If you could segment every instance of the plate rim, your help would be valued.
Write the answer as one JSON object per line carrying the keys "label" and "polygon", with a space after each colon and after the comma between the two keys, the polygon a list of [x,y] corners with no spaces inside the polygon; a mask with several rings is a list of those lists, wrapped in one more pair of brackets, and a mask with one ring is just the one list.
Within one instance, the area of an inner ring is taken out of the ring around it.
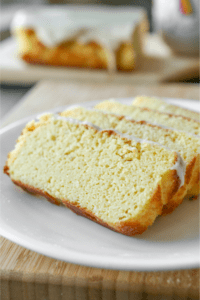
{"label": "plate rim", "polygon": [[[140,259],[137,263],[137,258],[131,263],[127,258],[126,261],[122,261],[118,260],[116,266],[116,259],[114,260],[110,256],[103,259],[105,260],[98,260],[100,255],[82,254],[83,255],[77,254],[73,255],[73,251],[69,250],[69,253],[65,250],[59,251],[59,247],[54,246],[48,247],[49,244],[40,242],[34,246],[35,239],[30,239],[30,241],[25,241],[18,236],[18,239],[13,233],[6,233],[0,228],[0,233],[3,237],[8,239],[13,242],[25,248],[35,252],[42,255],[65,262],[75,264],[82,265],[82,266],[99,268],[112,270],[131,271],[147,271],[145,272],[153,271],[170,271],[192,269],[200,267],[200,262],[192,258],[183,264],[183,259],[177,260],[177,256],[173,261],[169,262],[168,259],[164,265],[163,260],[159,260],[159,264],[157,260],[156,267],[155,265],[154,259],[152,263],[151,260],[146,260],[141,266]],[[66,258],[66,252],[67,252],[68,258]],[[46,245],[46,247],[43,246]]]}

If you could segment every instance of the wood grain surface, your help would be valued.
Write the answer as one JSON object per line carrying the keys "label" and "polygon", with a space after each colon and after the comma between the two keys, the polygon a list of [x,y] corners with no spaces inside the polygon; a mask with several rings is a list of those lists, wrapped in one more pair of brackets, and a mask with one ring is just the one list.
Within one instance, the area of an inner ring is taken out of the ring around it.
{"label": "wood grain surface", "polygon": [[[117,271],[81,266],[64,262],[44,256],[19,246],[4,238],[1,238],[1,300],[55,300],[59,299],[76,300],[128,300],[132,299],[151,300],[162,300],[199,299],[199,269],[156,272]],[[105,84],[54,82],[45,81],[37,85],[13,110],[3,123],[3,126],[33,114],[59,106],[87,102],[85,101],[99,100],[114,97],[133,97],[140,94],[189,99],[199,99],[199,87],[195,85],[176,84],[155,86],[144,86]]]}

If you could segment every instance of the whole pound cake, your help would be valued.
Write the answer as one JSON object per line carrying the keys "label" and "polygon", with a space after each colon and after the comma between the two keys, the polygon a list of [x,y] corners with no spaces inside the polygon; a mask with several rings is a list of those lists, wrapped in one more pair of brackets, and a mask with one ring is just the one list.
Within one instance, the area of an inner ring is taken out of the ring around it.
{"label": "whole pound cake", "polygon": [[154,221],[158,215],[162,213],[163,203],[163,197],[165,193],[171,198],[179,188],[181,183],[180,178],[184,178],[184,163],[179,154],[155,143],[143,142],[135,137],[121,134],[112,130],[103,130],[91,124],[85,124],[79,121],[49,114],[43,116],[37,121],[32,121],[27,124],[19,138],[14,150],[10,152],[4,170],[15,184],[28,191],[45,196],[50,201],[56,204],[63,204],[73,211],[115,231],[130,236],[144,232]]}
{"label": "whole pound cake", "polygon": [[28,63],[35,64],[96,69],[103,69],[127,71],[133,71],[142,54],[144,34],[148,27],[147,17],[145,11],[141,8],[133,8],[101,6],[97,5],[89,6],[76,6],[64,5],[62,6],[40,7],[37,9],[22,10],[16,13],[11,26],[11,31],[18,41],[19,49],[19,56]]}
{"label": "whole pound cake", "polygon": [[93,109],[86,109],[82,107],[75,107],[62,112],[62,116],[70,117],[82,121],[88,121],[104,129],[111,128],[126,134],[135,136],[140,139],[152,141],[158,143],[178,152],[182,157],[186,163],[185,182],[171,199],[166,199],[169,201],[164,205],[162,214],[166,214],[172,212],[183,200],[188,191],[195,186],[199,179],[200,150],[200,139],[196,136],[183,132],[170,129],[166,129],[159,126],[150,124],[144,121],[136,121],[125,117],[107,113]]}

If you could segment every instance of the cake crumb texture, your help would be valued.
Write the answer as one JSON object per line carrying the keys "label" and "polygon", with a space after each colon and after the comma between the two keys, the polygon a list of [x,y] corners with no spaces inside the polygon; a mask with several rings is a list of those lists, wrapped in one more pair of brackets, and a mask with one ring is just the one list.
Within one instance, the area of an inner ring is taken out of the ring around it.
{"label": "cake crumb texture", "polygon": [[147,141],[148,140],[162,145],[178,152],[184,160],[186,164],[185,181],[184,186],[172,197],[167,197],[166,202],[168,202],[163,208],[163,214],[171,212],[182,202],[184,197],[191,188],[196,192],[192,195],[199,194],[199,190],[193,189],[199,180],[199,170],[200,144],[200,140],[197,136],[193,136],[190,134],[170,129],[166,129],[155,125],[150,124],[144,121],[136,121],[125,117],[103,112],[99,110],[92,109],[88,109],[81,107],[77,107],[61,112],[61,116],[69,117],[83,121],[88,121],[98,126],[100,126],[104,129],[108,128],[112,128],[122,133],[128,134]]}
{"label": "cake crumb texture", "polygon": [[[32,121],[27,124],[19,138],[13,151],[9,153],[5,168],[5,173],[9,174],[12,181],[16,184],[27,190],[44,196],[57,204],[62,203],[77,213],[120,233],[128,235],[133,235],[144,232],[153,223],[157,216],[161,214],[164,203],[163,193],[170,192],[172,197],[180,187],[180,180],[174,167],[178,161],[178,154],[159,145],[153,145],[149,143],[141,143],[121,136],[112,130],[99,131],[89,125],[77,124],[71,121],[48,114],[37,121]],[[168,191],[163,189],[164,184]]]}

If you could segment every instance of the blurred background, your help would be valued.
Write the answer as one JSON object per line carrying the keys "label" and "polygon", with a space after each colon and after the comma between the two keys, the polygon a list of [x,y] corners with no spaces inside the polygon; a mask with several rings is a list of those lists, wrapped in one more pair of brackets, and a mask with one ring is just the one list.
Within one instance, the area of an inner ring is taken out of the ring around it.
{"label": "blurred background", "polygon": [[145,8],[147,12],[150,23],[150,28],[151,32],[153,30],[152,25],[152,12],[151,14],[152,6],[152,0],[130,0],[132,1],[124,0],[114,0],[116,1],[110,0],[76,0],[71,0],[67,1],[67,0],[62,1],[56,0],[33,0],[35,1],[29,0],[2,0],[1,3],[1,40],[9,36],[9,26],[14,14],[18,9],[34,5],[36,6],[45,4],[49,5],[56,4],[85,4],[108,5],[123,5],[140,6]]}
{"label": "blurred background", "polygon": [[[180,17],[173,12],[173,6],[181,0],[168,0],[170,1],[162,0],[120,0],[84,0],[80,1],[72,0],[66,0],[62,1],[56,0],[35,0],[34,2],[31,0],[1,0],[1,14],[0,23],[1,41],[0,48],[6,40],[10,38],[10,24],[14,14],[18,9],[30,6],[46,5],[69,4],[90,4],[116,6],[124,5],[127,6],[141,6],[146,10],[149,22],[149,31],[151,35],[155,34],[157,31],[160,35],[162,30],[162,40],[168,48],[164,50],[174,50],[174,54],[189,57],[198,56],[199,52],[199,0],[189,0],[193,7],[193,13],[186,19],[191,20],[186,25]],[[10,83],[2,82],[1,87],[1,118],[3,118],[18,102],[22,97],[33,85],[18,85]],[[187,71],[187,76],[181,76],[173,80],[187,84],[188,83],[199,84],[199,73],[198,66],[194,67]],[[162,50],[161,49],[159,55],[162,54]],[[180,53],[181,50],[184,53]]]}

